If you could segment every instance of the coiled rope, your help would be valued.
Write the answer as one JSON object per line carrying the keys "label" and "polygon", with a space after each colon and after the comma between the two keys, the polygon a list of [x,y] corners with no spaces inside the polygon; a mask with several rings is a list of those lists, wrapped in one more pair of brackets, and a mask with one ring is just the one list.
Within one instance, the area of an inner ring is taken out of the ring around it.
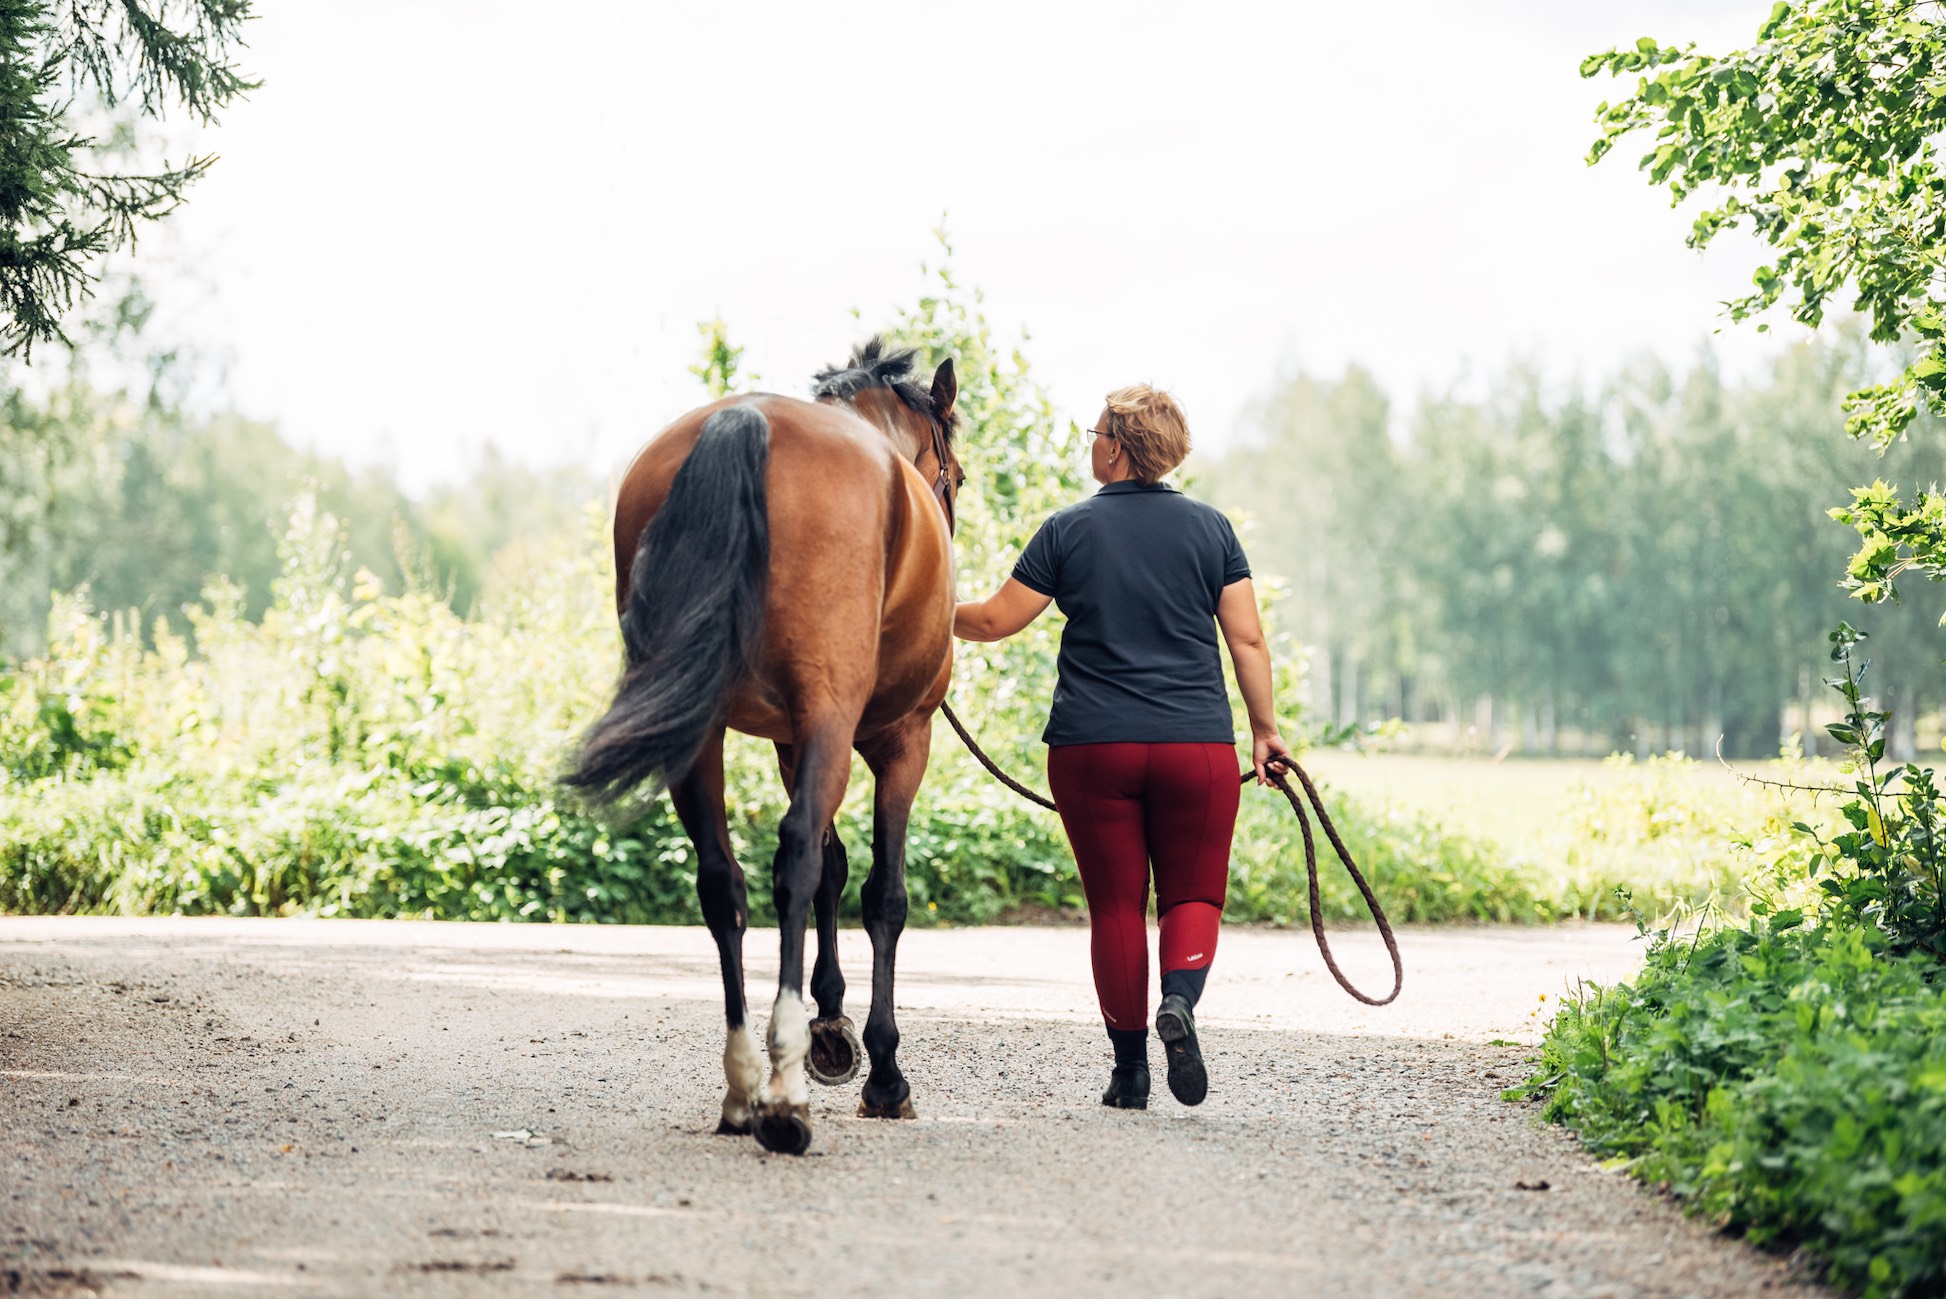
{"label": "coiled rope", "polygon": [[[1324,807],[1314,783],[1294,758],[1280,757],[1265,765],[1271,782],[1283,793],[1299,821],[1305,852],[1311,927],[1328,970],[1343,989],[1358,1001],[1375,1006],[1386,1005],[1398,997],[1403,981],[1402,963],[1393,930],[1372,888],[1356,865]],[[1296,775],[1326,835],[1371,912],[1391,962],[1394,982],[1391,991],[1382,998],[1372,998],[1355,987],[1341,971],[1329,947],[1323,924],[1316,847],[1305,805],[1288,781],[1287,771]],[[1010,790],[1048,810],[1057,810],[1052,801],[1013,779],[986,754],[948,704],[942,703],[942,712],[957,735],[986,770]],[[1255,780],[1255,771],[1247,769],[1240,774],[1241,784]]]}

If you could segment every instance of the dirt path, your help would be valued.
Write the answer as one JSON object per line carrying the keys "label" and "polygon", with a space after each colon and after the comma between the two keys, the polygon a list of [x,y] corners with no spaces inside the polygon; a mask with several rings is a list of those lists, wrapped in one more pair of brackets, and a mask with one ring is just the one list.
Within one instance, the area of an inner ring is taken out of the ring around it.
{"label": "dirt path", "polygon": [[[1610,979],[1633,966],[1631,935],[1617,928],[1408,932],[1406,994],[1396,1006],[1369,1010],[1335,990],[1305,934],[1228,931],[1202,1015],[1212,1099],[1186,1111],[1160,1086],[1147,1114],[1106,1111],[1095,1102],[1107,1070],[1080,930],[1012,929],[909,933],[900,970],[903,1057],[921,1118],[903,1125],[851,1118],[857,1086],[814,1092],[815,1147],[804,1159],[765,1156],[750,1139],[711,1136],[721,1090],[720,995],[708,936],[694,930],[303,921],[0,919],[0,1294],[235,1295],[533,1294],[1311,1296],[1738,1296],[1793,1287],[1784,1265],[1693,1224],[1498,1098],[1524,1052],[1540,1031],[1534,1011],[1576,976]],[[752,932],[752,1002],[768,1005],[774,933]],[[1346,968],[1382,988],[1382,950],[1347,937]],[[867,981],[863,933],[843,935],[855,1000]]]}

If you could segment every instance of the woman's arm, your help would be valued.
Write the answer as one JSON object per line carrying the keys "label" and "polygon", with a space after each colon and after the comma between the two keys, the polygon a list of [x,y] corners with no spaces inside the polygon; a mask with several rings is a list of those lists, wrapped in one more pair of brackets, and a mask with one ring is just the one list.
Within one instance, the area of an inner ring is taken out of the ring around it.
{"label": "woman's arm", "polygon": [[1264,638],[1251,580],[1247,578],[1229,584],[1221,592],[1216,617],[1229,649],[1253,733],[1253,763],[1259,783],[1268,784],[1264,769],[1267,762],[1278,756],[1289,757],[1290,750],[1281,735],[1274,708],[1270,652]]}
{"label": "woman's arm", "polygon": [[961,639],[979,642],[997,641],[1013,635],[1028,626],[1051,603],[1051,597],[1040,593],[1010,577],[997,594],[985,600],[964,602],[956,604],[954,635]]}

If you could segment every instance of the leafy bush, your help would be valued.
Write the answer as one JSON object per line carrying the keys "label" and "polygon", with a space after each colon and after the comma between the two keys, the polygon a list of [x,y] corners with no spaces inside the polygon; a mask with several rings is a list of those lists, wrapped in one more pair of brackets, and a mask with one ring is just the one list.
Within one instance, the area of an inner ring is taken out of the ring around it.
{"label": "leafy bush", "polygon": [[[61,601],[50,629],[51,654],[0,679],[0,758],[8,796],[0,802],[0,907],[13,911],[202,912],[693,923],[697,918],[691,850],[664,798],[642,799],[628,824],[610,825],[555,794],[554,777],[578,728],[599,706],[618,655],[598,535],[517,556],[525,580],[472,620],[422,591],[386,596],[368,574],[349,574],[336,522],[301,500],[283,544],[283,572],[262,622],[249,621],[237,590],[218,583],[192,615],[198,650],[159,627],[147,649],[129,620],[96,618],[78,598]],[[1082,895],[1059,822],[990,780],[943,726],[910,834],[909,879],[918,917],[980,923],[1020,910],[1079,909]],[[1401,919],[1545,918],[1551,910],[1475,845],[1398,814],[1373,815],[1341,803],[1334,813]],[[1307,915],[1297,831],[1279,799],[1250,794],[1238,841],[1232,917],[1288,923]],[[740,740],[731,745],[727,788],[734,844],[747,866],[755,914],[768,911],[768,869],[784,799],[767,746]],[[960,688],[1024,775],[1042,768],[1031,725],[1041,705],[1007,672]],[[859,769],[839,823],[856,861],[844,905],[854,915],[869,844],[868,780]],[[1327,905],[1336,919],[1363,912],[1343,876],[1327,873]]]}
{"label": "leafy bush", "polygon": [[1802,913],[1789,908],[1745,928],[1725,928],[1691,940],[1666,934],[1652,947],[1641,976],[1610,988],[1590,986],[1564,1005],[1547,1032],[1535,1080],[1520,1093],[1546,1096],[1545,1116],[1577,1128],[1583,1141],[1755,1241],[1805,1245],[1829,1261],[1830,1280],[1876,1296],[1933,1295],[1946,1290],[1946,995],[1939,966],[1921,955],[1896,953],[1877,927],[1804,927]]}
{"label": "leafy bush", "polygon": [[1570,1125],[1595,1149],[1623,1157],[1638,1176],[1662,1183],[1697,1209],[1757,1240],[1803,1244],[1827,1260],[1830,1279],[1877,1297],[1946,1293],[1946,983],[1946,919],[1941,910],[1941,801],[1931,771],[1912,765],[1882,770],[1885,716],[1861,692],[1860,632],[1842,623],[1830,638],[1846,718],[1827,729],[1855,752],[1836,834],[1804,821],[1768,825],[1760,841],[1774,885],[1751,902],[1752,923],[1679,937],[1671,927],[1657,933],[1641,976],[1612,988],[1588,987],[1565,1003],[1548,1030],[1535,1076],[1510,1095],[1545,1095],[1545,1116]]}

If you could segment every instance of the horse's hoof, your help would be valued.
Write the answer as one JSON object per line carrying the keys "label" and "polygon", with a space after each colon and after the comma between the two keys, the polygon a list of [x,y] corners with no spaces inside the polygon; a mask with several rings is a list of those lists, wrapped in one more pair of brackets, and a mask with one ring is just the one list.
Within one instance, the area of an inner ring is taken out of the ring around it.
{"label": "horse's hoof", "polygon": [[720,1117],[714,1135],[722,1136],[727,1135],[742,1136],[749,1135],[752,1129],[751,1124],[747,1121],[741,1124],[733,1123],[728,1117]]}
{"label": "horse's hoof", "polygon": [[852,1021],[847,1016],[840,1015],[811,1021],[810,1028],[812,1039],[806,1063],[808,1073],[813,1080],[828,1087],[851,1082],[858,1074],[863,1051]]}
{"label": "horse's hoof", "polygon": [[861,1099],[857,1112],[859,1117],[886,1119],[917,1119],[916,1111],[908,1096],[895,1105],[876,1105]]}
{"label": "horse's hoof", "polygon": [[779,1154],[802,1155],[810,1148],[812,1134],[808,1118],[808,1105],[778,1104],[761,1109],[755,1119],[754,1134],[758,1142],[765,1150]]}
{"label": "horse's hoof", "polygon": [[889,1119],[915,1119],[917,1114],[910,1100],[910,1085],[904,1077],[898,1076],[891,1087],[877,1087],[869,1077],[862,1091],[858,1113],[859,1117]]}

